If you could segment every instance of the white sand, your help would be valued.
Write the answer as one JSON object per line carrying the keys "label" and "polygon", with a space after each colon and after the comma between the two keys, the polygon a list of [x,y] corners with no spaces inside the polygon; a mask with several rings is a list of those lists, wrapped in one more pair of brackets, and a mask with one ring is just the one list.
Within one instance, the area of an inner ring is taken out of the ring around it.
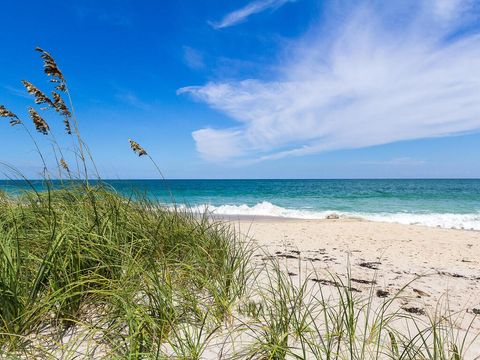
{"label": "white sand", "polygon": [[[450,312],[457,313],[468,322],[474,317],[473,311],[480,311],[480,231],[440,229],[414,225],[374,222],[356,219],[318,220],[268,219],[257,218],[252,220],[243,219],[232,221],[243,233],[247,233],[259,245],[286,263],[290,273],[296,274],[299,267],[308,271],[326,269],[337,274],[345,274],[349,261],[352,279],[370,281],[376,276],[376,290],[388,291],[392,296],[411,281],[416,280],[402,292],[406,297],[398,307],[418,307],[432,314],[439,303],[443,304],[442,312],[447,299]],[[358,289],[367,296],[370,285],[352,281],[352,286]],[[369,262],[379,262],[372,265],[379,270],[367,268],[360,264]],[[480,331],[480,315],[474,322],[474,328]],[[257,253],[255,260],[261,263],[263,255]]]}
{"label": "white sand", "polygon": [[[450,306],[454,309],[480,308],[480,232],[476,231],[441,229],[415,225],[406,225],[351,219],[321,220],[259,219],[232,221],[244,233],[253,238],[256,243],[278,257],[286,260],[293,273],[298,266],[299,260],[292,258],[285,258],[284,255],[296,256],[309,269],[326,269],[341,274],[345,273],[349,260],[353,279],[371,280],[376,272],[378,288],[394,293],[409,282],[421,276],[408,288],[412,295],[418,296],[418,292],[413,292],[414,288],[428,294],[420,298],[428,304],[434,305],[448,293]],[[359,265],[366,262],[380,262],[374,265],[378,270],[370,269]],[[366,287],[357,282],[359,288]],[[301,251],[299,255],[291,250]]]}

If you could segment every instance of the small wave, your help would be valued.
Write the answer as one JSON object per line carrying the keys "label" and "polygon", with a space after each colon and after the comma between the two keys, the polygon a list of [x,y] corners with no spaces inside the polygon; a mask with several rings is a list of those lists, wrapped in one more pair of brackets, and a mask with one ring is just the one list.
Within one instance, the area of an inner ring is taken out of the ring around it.
{"label": "small wave", "polygon": [[193,207],[193,211],[203,212],[207,210],[217,215],[228,215],[251,216],[258,216],[279,217],[286,218],[309,219],[324,219],[333,212],[329,211],[315,212],[314,211],[294,209],[289,209],[274,205],[269,202],[264,201],[253,206],[249,206],[245,204],[239,205],[223,205],[219,206],[207,205],[202,205]]}
{"label": "small wave", "polygon": [[334,210],[326,211],[318,211],[298,209],[289,209],[278,206],[266,201],[250,206],[245,204],[239,205],[222,205],[218,206],[208,205],[199,205],[189,208],[196,212],[202,213],[208,211],[216,215],[241,216],[261,216],[302,219],[326,219],[328,215],[335,213],[341,218],[362,218],[367,220],[426,226],[435,227],[476,230],[480,230],[480,213],[461,214],[443,213],[430,213],[426,214],[410,213],[373,213],[339,212]]}
{"label": "small wave", "polygon": [[464,214],[440,213],[419,214],[409,213],[404,213],[386,214],[380,213],[382,214],[361,214],[360,216],[366,219],[374,221],[395,222],[395,223],[415,225],[422,225],[432,227],[436,227],[457,229],[480,230],[480,214],[476,213]]}

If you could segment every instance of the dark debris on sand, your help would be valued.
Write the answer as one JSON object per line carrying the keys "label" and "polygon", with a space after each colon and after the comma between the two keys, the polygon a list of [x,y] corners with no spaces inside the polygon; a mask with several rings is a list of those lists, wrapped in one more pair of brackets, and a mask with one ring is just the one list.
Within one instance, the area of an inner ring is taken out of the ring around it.
{"label": "dark debris on sand", "polygon": [[381,265],[381,262],[363,262],[358,265],[361,267],[367,268],[375,270],[379,270],[378,264],[379,265]]}
{"label": "dark debris on sand", "polygon": [[402,307],[400,308],[407,312],[413,314],[421,315],[425,315],[425,310],[417,307]]}
{"label": "dark debris on sand", "polygon": [[376,285],[378,283],[374,280],[367,280],[361,279],[351,278],[351,281],[354,282],[362,284]]}
{"label": "dark debris on sand", "polygon": [[318,279],[314,278],[310,280],[312,281],[324,285],[338,287],[344,287],[353,292],[360,292],[362,291],[353,287],[348,287],[341,284],[335,281],[330,280],[326,279]]}
{"label": "dark debris on sand", "polygon": [[414,288],[413,291],[414,292],[419,296],[417,297],[427,297],[431,296],[427,293],[419,289]]}
{"label": "dark debris on sand", "polygon": [[388,291],[380,289],[379,288],[376,292],[376,296],[380,298],[385,298],[389,295],[391,294]]}
{"label": "dark debris on sand", "polygon": [[298,259],[298,256],[293,255],[289,254],[277,254],[276,256],[279,258],[294,259]]}

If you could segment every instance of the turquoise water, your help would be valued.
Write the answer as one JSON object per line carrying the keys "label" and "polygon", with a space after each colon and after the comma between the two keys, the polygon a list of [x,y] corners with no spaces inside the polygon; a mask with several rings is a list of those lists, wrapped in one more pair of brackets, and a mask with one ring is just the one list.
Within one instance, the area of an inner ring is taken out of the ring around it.
{"label": "turquoise water", "polygon": [[[170,189],[176,202],[200,209],[206,206],[212,211],[218,214],[241,215],[257,215],[320,219],[333,212],[343,216],[359,216],[373,220],[392,221],[406,223],[417,223],[431,226],[454,227],[480,230],[480,179],[459,180],[451,179],[399,180],[391,180],[166,180],[117,180],[105,181],[120,193],[127,195],[137,192],[145,193],[150,197],[169,203],[171,199],[166,189]],[[23,182],[14,181],[0,181],[0,189],[15,193],[28,186]],[[42,189],[42,182],[34,182],[35,188]]]}

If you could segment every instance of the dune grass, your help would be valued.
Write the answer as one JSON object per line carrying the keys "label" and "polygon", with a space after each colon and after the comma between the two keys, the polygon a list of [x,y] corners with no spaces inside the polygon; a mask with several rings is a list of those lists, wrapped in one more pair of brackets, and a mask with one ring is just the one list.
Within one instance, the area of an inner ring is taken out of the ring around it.
{"label": "dune grass", "polygon": [[[319,274],[305,274],[294,281],[283,266],[267,254],[263,269],[253,266],[252,255],[263,250],[254,248],[246,236],[242,236],[228,223],[214,220],[208,213],[200,214],[163,204],[139,194],[129,198],[119,194],[101,181],[91,153],[81,135],[66,81],[52,56],[39,48],[45,71],[53,87],[51,98],[27,80],[23,84],[39,109],[28,108],[34,129],[49,141],[55,162],[53,171],[48,167],[48,158],[27,123],[5,106],[0,105],[0,117],[10,119],[10,126],[21,127],[32,141],[42,166],[43,192],[34,188],[15,195],[0,191],[0,358],[74,359],[83,358],[128,359],[194,359],[211,358],[254,359],[417,359],[462,360],[469,345],[479,337],[471,331],[472,320],[466,330],[460,331],[449,313],[440,311],[425,319],[402,312],[392,305],[402,295],[401,291],[378,303],[373,284],[367,296],[358,294],[352,286],[347,266],[346,278],[329,273],[326,280],[319,281]],[[71,149],[60,146],[43,114],[50,110],[50,114],[61,117],[66,134],[71,140]],[[139,156],[148,157],[163,179],[160,169],[144,148],[134,140],[129,140],[131,149]],[[9,170],[29,182],[11,166],[5,166]],[[408,324],[407,329],[397,326],[400,322]]]}
{"label": "dune grass", "polygon": [[210,221],[207,217],[198,217],[188,212],[163,208],[145,200],[132,202],[99,185],[93,188],[81,187],[56,190],[45,193],[27,193],[13,201],[7,201],[0,211],[0,339],[0,348],[9,351],[28,348],[32,335],[45,335],[43,340],[61,338],[69,328],[81,326],[99,334],[110,350],[120,354],[156,351],[180,322],[195,324],[205,322],[205,314],[219,324],[231,314],[235,299],[243,295],[249,253],[228,226]]}

